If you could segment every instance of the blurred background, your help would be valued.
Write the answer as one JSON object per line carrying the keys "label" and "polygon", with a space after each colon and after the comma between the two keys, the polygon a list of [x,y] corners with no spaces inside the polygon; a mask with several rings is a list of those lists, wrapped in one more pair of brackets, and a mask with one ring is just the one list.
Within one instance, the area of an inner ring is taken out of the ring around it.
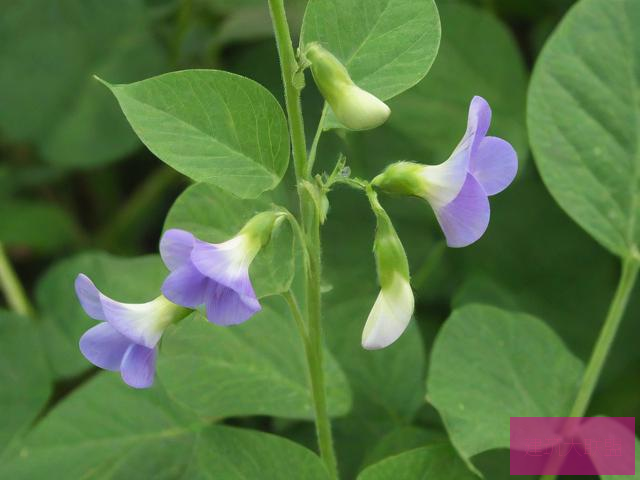
{"label": "blurred background", "polygon": [[[36,307],[43,337],[66,335],[71,345],[77,333],[70,325],[71,290],[61,284],[73,278],[68,268],[97,250],[124,257],[155,253],[165,216],[174,201],[190,181],[163,164],[144,147],[131,130],[110,92],[91,77],[95,74],[113,83],[128,83],[165,72],[190,68],[217,68],[239,73],[262,83],[283,102],[276,52],[265,1],[257,0],[26,0],[2,2],[0,21],[0,242]],[[365,133],[330,132],[321,139],[318,171],[331,169],[340,151],[345,151],[352,174],[370,178],[391,161],[408,159],[437,164],[446,158],[464,131],[468,104],[473,95],[483,95],[494,108],[492,134],[507,138],[519,153],[520,173],[512,188],[492,199],[492,222],[486,235],[473,246],[460,250],[446,249],[432,213],[421,201],[385,200],[409,255],[418,306],[416,315],[427,358],[436,331],[454,307],[476,301],[532,313],[550,324],[576,355],[586,361],[614,290],[618,273],[617,261],[585,233],[557,206],[541,182],[530,154],[525,124],[526,93],[530,72],[545,41],[573,0],[438,0],[443,34],[440,52],[428,76],[415,87],[390,101],[393,115],[384,127]],[[371,249],[373,222],[365,199],[353,191],[341,190],[331,196],[331,209],[324,233],[328,305],[377,290]],[[638,351],[640,300],[636,294],[632,301],[590,410],[619,417],[640,414],[640,355]],[[93,369],[70,367],[55,352],[49,361],[57,371],[50,408],[93,374]],[[309,424],[248,419],[266,430],[276,431],[304,443],[313,443]],[[311,80],[302,94],[309,136],[314,133],[322,102]],[[482,454],[477,462],[490,479],[507,477],[508,462],[502,452]],[[338,443],[355,450],[352,471],[362,463],[362,453],[347,434],[359,420],[351,417],[338,422]],[[299,32],[305,1],[287,1],[292,32]],[[414,424],[441,428],[437,415],[429,406],[422,406]],[[132,281],[123,266],[117,273],[125,285]],[[290,177],[282,187],[284,194],[294,194]]]}

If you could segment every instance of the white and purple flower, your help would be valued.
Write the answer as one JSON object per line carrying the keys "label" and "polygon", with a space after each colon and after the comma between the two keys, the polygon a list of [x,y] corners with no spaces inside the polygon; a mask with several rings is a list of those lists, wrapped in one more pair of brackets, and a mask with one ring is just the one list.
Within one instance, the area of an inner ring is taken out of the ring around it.
{"label": "white and purple flower", "polygon": [[196,308],[204,304],[208,320],[216,324],[226,326],[242,323],[251,317],[261,309],[249,276],[249,268],[253,260],[263,246],[269,241],[272,231],[282,214],[278,212],[263,212],[252,218],[236,236],[225,242],[217,244],[208,243],[198,239],[192,234],[184,230],[172,229],[165,232],[160,243],[160,253],[166,265],[171,272],[162,286],[162,292],[170,301],[189,308]]}
{"label": "white and purple flower", "polygon": [[422,197],[429,202],[445,235],[447,243],[450,247],[463,247],[472,244],[482,236],[488,227],[490,212],[488,197],[501,192],[513,181],[517,172],[517,154],[511,145],[503,139],[486,135],[491,121],[491,110],[489,104],[481,97],[477,96],[472,99],[469,110],[467,128],[464,136],[448,160],[438,165],[423,165],[410,162],[399,162],[389,166],[383,173],[374,179],[373,184],[385,191]]}
{"label": "white and purple flower", "polygon": [[92,363],[100,368],[112,371],[119,371],[125,383],[135,388],[147,388],[153,384],[155,373],[157,345],[165,330],[170,324],[187,316],[190,311],[172,303],[162,295],[149,302],[140,304],[131,304],[118,302],[101,293],[86,275],[81,274],[76,278],[75,285],[76,293],[83,308],[90,317],[101,322],[87,331],[81,338],[79,344],[82,354]]}

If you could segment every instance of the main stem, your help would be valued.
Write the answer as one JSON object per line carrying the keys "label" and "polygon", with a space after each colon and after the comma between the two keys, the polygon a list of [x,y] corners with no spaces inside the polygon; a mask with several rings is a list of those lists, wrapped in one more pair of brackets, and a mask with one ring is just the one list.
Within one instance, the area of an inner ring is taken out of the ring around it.
{"label": "main stem", "polygon": [[[619,282],[614,296],[610,305],[608,313],[593,350],[588,364],[583,376],[581,385],[569,415],[569,417],[582,417],[586,412],[591,398],[616,335],[638,275],[640,264],[636,258],[626,258],[623,263]],[[557,475],[543,475],[540,480],[554,480]]]}
{"label": "main stem", "polygon": [[4,293],[7,303],[12,310],[19,314],[31,317],[34,316],[34,310],[30,303],[22,285],[16,274],[3,246],[0,242],[0,287]]}
{"label": "main stem", "polygon": [[[315,206],[311,198],[302,194],[299,189],[299,197],[301,222],[307,242],[301,247],[308,249],[309,259],[306,270],[306,299],[308,334],[302,333],[308,366],[314,408],[317,439],[321,456],[332,478],[338,479],[337,463],[333,445],[330,419],[328,414],[322,355],[323,338],[321,324],[321,293],[320,288],[321,268],[320,224]],[[295,175],[298,184],[303,180],[310,178],[311,173],[308,164],[304,127],[300,99],[300,93],[293,83],[293,78],[298,66],[292,43],[283,0],[269,0],[269,6],[276,38],[281,67],[293,155]]]}

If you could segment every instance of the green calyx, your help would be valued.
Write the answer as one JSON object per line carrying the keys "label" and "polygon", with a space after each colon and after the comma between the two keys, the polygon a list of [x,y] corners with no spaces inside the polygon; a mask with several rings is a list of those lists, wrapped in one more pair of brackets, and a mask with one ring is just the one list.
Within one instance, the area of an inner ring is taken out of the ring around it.
{"label": "green calyx", "polygon": [[332,54],[317,43],[313,42],[307,46],[305,52],[305,57],[309,61],[314,80],[324,98],[330,103],[337,101],[343,89],[354,84],[345,66]]}
{"label": "green calyx", "polygon": [[389,165],[383,172],[373,179],[372,185],[387,193],[401,195],[414,196],[423,197],[426,189],[425,182],[421,174],[424,165],[411,162],[402,161]]}
{"label": "green calyx", "polygon": [[255,245],[256,250],[258,250],[267,244],[270,240],[274,229],[285,217],[285,213],[276,211],[266,211],[258,214],[251,218],[245,225],[240,232],[239,235],[246,235],[249,240]]}
{"label": "green calyx", "polygon": [[393,286],[395,276],[399,274],[408,281],[410,277],[409,266],[405,250],[392,223],[390,218],[378,201],[376,192],[369,188],[367,192],[373,212],[376,216],[377,223],[374,244],[374,252],[379,282],[382,288],[389,288]]}

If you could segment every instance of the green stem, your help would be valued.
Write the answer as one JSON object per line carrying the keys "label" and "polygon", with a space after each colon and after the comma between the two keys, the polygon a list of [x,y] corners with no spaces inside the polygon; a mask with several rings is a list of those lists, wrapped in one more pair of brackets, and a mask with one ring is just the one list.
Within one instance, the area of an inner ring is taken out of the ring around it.
{"label": "green stem", "polygon": [[296,177],[298,181],[306,177],[306,144],[303,119],[300,98],[300,93],[293,83],[294,75],[297,69],[297,64],[285,11],[283,0],[269,0],[269,8],[272,19],[281,66],[282,77],[284,88],[286,106],[288,117]]}
{"label": "green stem", "polygon": [[[636,259],[628,258],[623,261],[622,270],[617,288],[609,308],[608,313],[593,350],[588,364],[583,376],[582,381],[572,408],[568,417],[582,417],[586,412],[591,398],[616,335],[638,275],[640,265]],[[557,475],[543,475],[540,480],[554,480]]]}
{"label": "green stem", "polygon": [[147,215],[149,208],[162,197],[167,188],[180,178],[176,172],[169,168],[163,166],[151,174],[142,185],[129,199],[124,207],[119,211],[117,216],[105,227],[101,231],[98,235],[97,243],[102,246],[108,249],[115,245],[124,233],[133,225]]}
{"label": "green stem", "polygon": [[323,130],[325,118],[328,110],[326,102],[323,107],[321,115],[315,135],[312,144],[309,155],[307,170],[307,175],[311,176],[317,153],[317,150],[320,138],[324,130]]}
{"label": "green stem", "polygon": [[440,262],[446,251],[446,243],[443,241],[438,241],[432,248],[422,265],[417,271],[417,272],[413,277],[411,283],[414,289],[417,291],[421,290],[436,269]]}
{"label": "green stem", "polygon": [[30,317],[35,317],[35,312],[16,273],[13,268],[4,248],[0,242],[0,286],[5,296],[8,306],[14,311],[19,314]]}
{"label": "green stem", "polygon": [[[332,479],[338,479],[337,465],[327,405],[322,353],[323,340],[321,325],[321,257],[319,223],[318,213],[312,198],[299,187],[300,214],[302,227],[306,240],[305,245],[308,255],[308,261],[306,267],[306,300],[308,335],[303,335],[313,402],[318,445],[322,459],[326,465]],[[294,52],[283,0],[269,0],[269,7],[279,53],[292,148],[296,181],[298,187],[303,180],[309,179],[305,134],[300,99],[300,92],[293,83],[298,64]]]}

